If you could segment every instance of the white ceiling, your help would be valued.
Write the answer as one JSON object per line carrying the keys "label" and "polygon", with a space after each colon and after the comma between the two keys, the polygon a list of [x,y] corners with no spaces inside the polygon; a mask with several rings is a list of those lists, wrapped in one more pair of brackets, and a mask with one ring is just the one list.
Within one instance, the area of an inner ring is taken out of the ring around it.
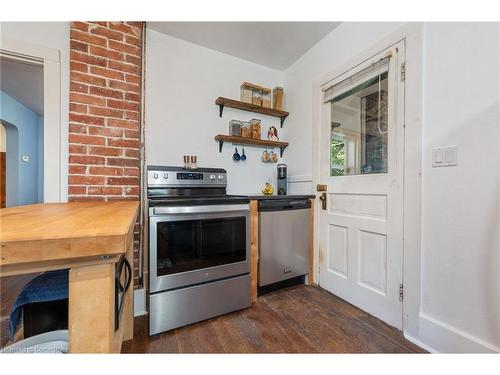
{"label": "white ceiling", "polygon": [[286,69],[320,40],[338,26],[339,22],[148,22],[147,27],[159,32],[215,50],[259,64],[280,70]]}
{"label": "white ceiling", "polygon": [[0,82],[1,90],[27,107],[31,110],[39,115],[43,115],[43,66],[35,65],[10,60],[3,58],[0,61]]}

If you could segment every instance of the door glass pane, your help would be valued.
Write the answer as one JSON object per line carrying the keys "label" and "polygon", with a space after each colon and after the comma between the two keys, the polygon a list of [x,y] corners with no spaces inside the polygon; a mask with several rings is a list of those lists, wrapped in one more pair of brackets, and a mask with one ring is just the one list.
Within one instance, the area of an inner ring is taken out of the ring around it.
{"label": "door glass pane", "polygon": [[157,224],[157,276],[212,267],[246,260],[246,217],[207,219],[161,222]]}
{"label": "door glass pane", "polygon": [[388,173],[388,73],[385,72],[360,84],[336,97],[330,102],[331,110],[330,161],[330,176],[365,174]]}

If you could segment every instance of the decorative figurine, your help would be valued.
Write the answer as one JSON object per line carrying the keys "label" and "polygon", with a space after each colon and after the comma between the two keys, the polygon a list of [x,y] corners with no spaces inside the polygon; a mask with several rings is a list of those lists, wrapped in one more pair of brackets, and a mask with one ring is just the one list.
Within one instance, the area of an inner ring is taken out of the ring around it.
{"label": "decorative figurine", "polygon": [[274,191],[274,189],[272,185],[268,182],[266,182],[264,189],[262,191],[263,195],[270,196],[268,195],[273,195]]}
{"label": "decorative figurine", "polygon": [[274,126],[270,126],[268,132],[268,140],[274,141],[278,141],[279,140],[277,128]]}

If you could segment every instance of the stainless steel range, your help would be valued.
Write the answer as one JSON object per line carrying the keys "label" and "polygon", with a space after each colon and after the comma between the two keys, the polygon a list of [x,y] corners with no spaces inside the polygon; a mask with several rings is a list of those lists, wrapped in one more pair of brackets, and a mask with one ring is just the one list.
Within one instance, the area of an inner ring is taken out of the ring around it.
{"label": "stainless steel range", "polygon": [[249,274],[250,230],[249,203],[248,197],[226,195],[227,175],[224,169],[201,168],[190,170],[179,167],[148,166],[149,242],[149,271],[150,276],[149,299],[149,331],[151,335],[250,306],[250,278]]}

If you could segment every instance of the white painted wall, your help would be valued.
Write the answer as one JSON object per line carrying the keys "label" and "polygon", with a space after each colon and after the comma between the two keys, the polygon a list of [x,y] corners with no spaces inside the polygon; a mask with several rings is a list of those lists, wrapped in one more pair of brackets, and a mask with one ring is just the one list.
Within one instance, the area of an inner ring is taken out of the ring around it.
{"label": "white painted wall", "polygon": [[[500,60],[500,26],[496,24],[449,24],[425,24],[424,29],[423,69],[424,106],[422,152],[422,239],[421,310],[416,322],[409,322],[418,329],[406,333],[425,345],[438,351],[451,352],[500,350],[500,198]],[[343,23],[315,46],[285,72],[286,105],[290,112],[286,136],[294,147],[287,157],[291,175],[308,176],[312,175],[312,91],[313,83],[395,31],[401,24],[373,23]],[[459,145],[459,167],[431,169],[431,149],[436,146]],[[311,182],[291,183],[291,192],[312,192]]]}
{"label": "white painted wall", "polygon": [[[267,139],[267,129],[271,124],[278,128],[280,139],[286,139],[284,132],[279,127],[279,119],[225,108],[223,117],[219,118],[218,107],[214,103],[218,95],[238,99],[240,84],[244,81],[253,82],[268,87],[281,86],[283,82],[283,72],[271,69],[184,41],[148,29],[146,51],[146,96],[145,131],[146,161],[147,165],[183,165],[183,155],[197,155],[199,167],[216,167],[225,168],[228,172],[228,194],[258,194],[269,177],[276,184],[276,164],[261,163],[262,148],[245,147],[246,162],[235,162],[231,159],[235,148],[230,144],[224,144],[223,152],[219,154],[218,143],[214,139],[215,134],[228,134],[228,124],[231,119],[246,120],[253,118],[263,119],[261,127],[263,138]],[[284,161],[287,155],[288,149],[284,153]],[[284,130],[289,125],[285,122]]]}
{"label": "white painted wall", "polygon": [[[422,339],[433,347],[447,351],[478,351],[488,348],[500,352],[500,57],[500,25],[493,23],[464,23],[454,24],[430,23],[425,25],[424,53],[424,102],[422,214],[422,280],[421,331]],[[431,168],[432,147],[459,145],[459,166],[454,168]]]}
{"label": "white painted wall", "polygon": [[[0,37],[25,42],[59,50],[60,56],[60,116],[61,120],[60,151],[60,169],[61,201],[67,201],[68,159],[68,122],[69,100],[69,22],[0,22]],[[46,177],[58,175],[58,173],[47,169],[53,168],[50,164],[45,166]],[[50,144],[45,143],[46,153],[51,151]],[[50,142],[51,137],[46,137],[46,142]],[[46,160],[51,160],[54,158],[46,158]],[[46,124],[46,126],[51,126],[51,124]],[[49,192],[49,196],[54,195]]]}

